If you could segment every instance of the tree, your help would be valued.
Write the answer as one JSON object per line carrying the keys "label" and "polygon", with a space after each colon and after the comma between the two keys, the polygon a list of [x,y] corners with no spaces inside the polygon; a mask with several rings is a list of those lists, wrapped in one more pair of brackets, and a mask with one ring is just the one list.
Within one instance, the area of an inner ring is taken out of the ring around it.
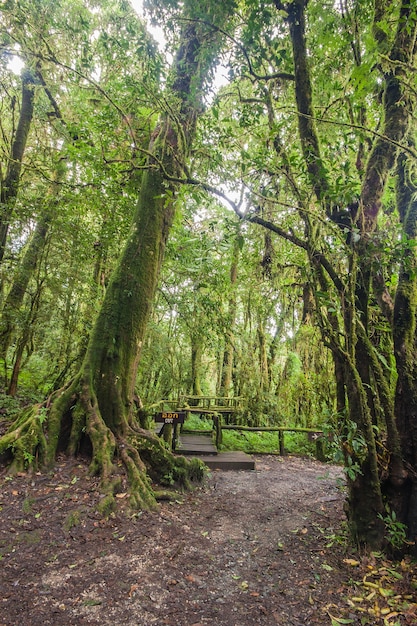
{"label": "tree", "polygon": [[225,2],[221,8],[196,2],[184,4],[180,40],[165,94],[166,109],[154,130],[147,152],[148,161],[142,177],[140,192],[132,227],[119,261],[112,275],[90,339],[85,358],[79,372],[68,385],[55,394],[47,407],[47,419],[43,424],[39,407],[35,407],[19,420],[0,441],[0,452],[9,449],[14,456],[14,468],[21,468],[29,455],[47,466],[53,463],[58,449],[64,449],[70,454],[76,454],[86,437],[92,448],[91,472],[100,473],[108,496],[102,506],[110,506],[120,481],[115,464],[116,453],[124,464],[129,478],[131,505],[139,507],[153,506],[155,500],[144,462],[148,464],[151,475],[161,477],[168,475],[184,482],[195,473],[201,473],[200,464],[173,457],[158,439],[140,427],[135,411],[134,394],[136,372],[145,331],[160,270],[166,243],[174,216],[176,190],[183,177],[201,105],[202,90],[220,46],[216,25],[224,24],[233,8],[233,2]]}
{"label": "tree", "polygon": [[[35,358],[31,360],[42,391],[51,372],[60,379],[65,371],[71,371],[85,352],[85,338],[115,256],[127,233],[145,155],[138,153],[138,146],[147,147],[153,115],[150,91],[156,96],[160,69],[154,43],[128,5],[104,2],[99,13],[86,2],[24,2],[5,3],[2,15],[1,34],[6,54],[17,55],[29,66],[35,66],[36,100],[25,165],[20,171],[19,192],[8,228],[10,235],[2,268],[4,297],[0,326],[0,353],[4,360],[6,384],[9,366],[13,361],[13,381],[8,390],[14,393],[23,349],[27,356],[43,351],[48,354],[47,362]],[[7,128],[13,128],[15,111],[2,118],[3,138],[7,144]],[[37,298],[36,317],[31,316],[32,296],[42,284],[42,294]],[[50,332],[44,335],[46,317],[53,321],[53,340]],[[80,341],[74,340],[74,327],[85,329]],[[5,73],[11,82],[16,79],[11,71]],[[48,380],[48,387],[55,388],[55,383]],[[85,279],[94,275],[94,284]],[[62,33],[58,40],[55,35],[57,29]],[[30,334],[25,328],[30,319]]]}

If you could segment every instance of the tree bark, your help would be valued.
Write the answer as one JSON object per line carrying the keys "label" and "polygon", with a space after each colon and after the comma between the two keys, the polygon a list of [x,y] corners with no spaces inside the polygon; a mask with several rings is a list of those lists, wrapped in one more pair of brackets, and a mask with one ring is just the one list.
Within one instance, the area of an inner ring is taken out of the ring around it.
{"label": "tree bark", "polygon": [[393,485],[388,485],[387,494],[391,509],[396,511],[399,520],[408,526],[408,540],[414,544],[414,550],[417,554],[417,388],[416,384],[417,374],[417,256],[414,243],[417,238],[417,203],[416,199],[417,187],[412,181],[414,169],[405,155],[401,155],[398,163],[397,204],[404,233],[407,238],[394,305],[394,348],[398,375],[395,396],[395,411],[405,466],[407,470],[407,480]]}
{"label": "tree bark", "polygon": [[[372,417],[373,397],[365,391],[376,381],[384,414],[389,440],[387,444],[391,455],[390,478],[392,484],[397,484],[404,480],[397,428],[394,419],[392,400],[380,370],[372,352],[372,346],[367,337],[368,309],[372,276],[372,235],[377,227],[377,220],[387,179],[395,163],[401,142],[407,135],[410,117],[411,104],[402,86],[407,66],[412,64],[415,47],[416,26],[412,8],[408,0],[404,0],[399,10],[398,27],[391,44],[377,29],[375,36],[379,45],[384,46],[388,61],[384,66],[390,68],[384,72],[385,85],[383,102],[384,116],[382,130],[374,142],[365,170],[358,209],[350,213],[360,234],[359,241],[349,250],[351,271],[345,286],[342,279],[337,287],[343,312],[345,347],[341,342],[341,336],[332,331],[330,311],[327,327],[333,339],[323,338],[330,344],[340,377],[340,363],[346,363],[343,378],[350,424],[355,424],[365,444],[360,455],[354,454],[352,450],[346,451],[345,460],[358,468],[357,474],[346,467],[349,478],[349,517],[353,531],[358,541],[376,547],[383,542],[384,528],[377,516],[384,512]],[[305,36],[305,0],[294,0],[287,4],[276,2],[277,6],[286,10],[293,47],[295,74],[295,94],[297,106],[300,141],[311,185],[318,202],[330,217],[334,218],[328,195],[330,190],[326,169],[320,153],[320,145],[314,122],[314,109],[312,101],[312,89]],[[322,255],[318,254],[317,234],[306,217],[311,264],[315,274]],[[382,4],[378,3],[375,9],[375,20],[381,19]],[[342,387],[338,385],[338,403],[343,408]],[[319,275],[318,280],[321,290],[326,294],[326,288]],[[321,326],[326,332],[326,323]]]}
{"label": "tree bark", "polygon": [[223,356],[223,362],[221,370],[221,379],[219,393],[220,397],[229,397],[232,388],[233,374],[234,348],[234,330],[236,319],[237,302],[236,297],[236,287],[238,272],[239,255],[240,253],[239,235],[237,235],[233,243],[232,260],[230,268],[230,293],[228,301],[227,321],[227,325],[225,333],[225,342]]}

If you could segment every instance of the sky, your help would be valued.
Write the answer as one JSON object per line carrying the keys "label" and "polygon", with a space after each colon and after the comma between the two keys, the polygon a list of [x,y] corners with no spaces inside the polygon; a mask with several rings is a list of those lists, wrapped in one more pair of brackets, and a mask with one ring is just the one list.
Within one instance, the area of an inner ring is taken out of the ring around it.
{"label": "sky", "polygon": [[165,38],[162,29],[151,25],[144,15],[143,8],[143,0],[129,0],[129,1],[133,8],[140,17],[145,20],[147,24],[147,28],[162,48],[165,42]]}

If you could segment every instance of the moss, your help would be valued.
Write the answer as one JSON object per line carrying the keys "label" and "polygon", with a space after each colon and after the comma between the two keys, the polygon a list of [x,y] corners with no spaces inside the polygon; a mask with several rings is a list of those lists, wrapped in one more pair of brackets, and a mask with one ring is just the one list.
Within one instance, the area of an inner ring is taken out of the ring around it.
{"label": "moss", "polygon": [[67,532],[73,528],[80,525],[82,517],[82,515],[81,511],[77,510],[73,511],[71,511],[67,516],[64,522],[64,528]]}
{"label": "moss", "polygon": [[37,467],[43,464],[46,450],[47,444],[42,428],[42,422],[40,418],[41,405],[35,405],[29,409],[25,410],[0,439],[0,455],[6,452],[11,453],[12,461],[9,468],[10,473],[17,473],[25,471],[29,467]]}
{"label": "moss", "polygon": [[109,517],[111,513],[115,510],[116,506],[116,501],[113,495],[108,494],[103,497],[99,503],[97,508],[100,514],[105,517]]}

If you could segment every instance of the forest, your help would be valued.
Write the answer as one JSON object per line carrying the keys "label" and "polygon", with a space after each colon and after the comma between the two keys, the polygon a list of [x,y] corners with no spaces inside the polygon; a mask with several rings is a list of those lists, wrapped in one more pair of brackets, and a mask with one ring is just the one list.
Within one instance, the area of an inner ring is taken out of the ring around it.
{"label": "forest", "polygon": [[403,540],[396,550],[417,553],[417,283],[416,56],[417,4],[409,0],[147,0],[144,5],[126,0],[3,0],[0,5],[1,102],[0,133],[0,337],[1,415],[7,417],[0,434],[0,458],[14,472],[53,467],[58,453],[90,455],[90,472],[101,477],[103,511],[112,509],[120,482],[120,467],[129,480],[129,504],[139,509],[155,507],[155,493],[150,482],[168,476],[185,487],[205,474],[201,463],[176,456],[152,431],[151,420],[157,404],[187,395],[245,399],[236,421],[250,427],[286,426],[323,430],[329,459],[344,466],[347,484],[346,512],[350,533],[356,544],[378,549],[386,545],[387,528],[394,528]]}

